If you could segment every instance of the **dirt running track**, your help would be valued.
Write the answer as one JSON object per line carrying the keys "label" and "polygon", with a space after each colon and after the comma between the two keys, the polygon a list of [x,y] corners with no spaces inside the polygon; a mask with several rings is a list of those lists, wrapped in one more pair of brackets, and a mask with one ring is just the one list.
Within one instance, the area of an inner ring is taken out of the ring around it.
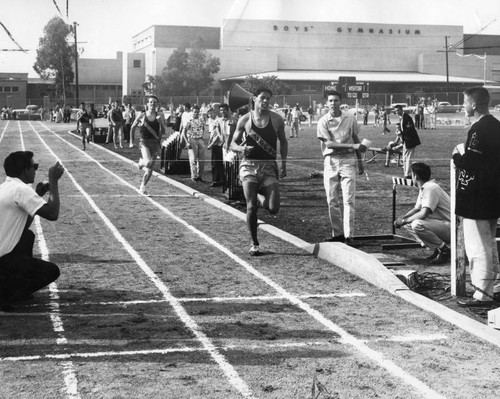
{"label": "dirt running track", "polygon": [[80,141],[59,124],[33,122],[1,121],[0,126],[0,158],[23,148],[33,151],[40,165],[36,181],[46,178],[48,167],[59,159],[67,170],[61,181],[61,213],[58,222],[40,221],[33,225],[38,237],[38,253],[61,266],[61,279],[10,313],[0,313],[0,398],[312,398],[368,398],[497,398],[500,386],[500,350],[451,325],[263,231],[259,234],[266,254],[253,259],[248,256],[249,241],[245,222],[154,177],[148,187],[152,198],[141,196],[137,190],[141,174],[135,167],[102,148],[91,144],[82,152]]}

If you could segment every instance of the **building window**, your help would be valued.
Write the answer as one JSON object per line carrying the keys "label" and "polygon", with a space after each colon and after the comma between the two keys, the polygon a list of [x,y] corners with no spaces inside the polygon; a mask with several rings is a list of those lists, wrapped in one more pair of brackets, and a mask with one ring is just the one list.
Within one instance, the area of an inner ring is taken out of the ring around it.
{"label": "building window", "polygon": [[141,68],[141,60],[133,60],[133,68]]}
{"label": "building window", "polygon": [[19,92],[19,87],[15,86],[12,87],[12,92]]}
{"label": "building window", "polygon": [[3,86],[0,86],[0,93],[3,92]]}
{"label": "building window", "polygon": [[10,93],[11,91],[11,87],[9,86],[5,86],[4,88],[4,92]]}

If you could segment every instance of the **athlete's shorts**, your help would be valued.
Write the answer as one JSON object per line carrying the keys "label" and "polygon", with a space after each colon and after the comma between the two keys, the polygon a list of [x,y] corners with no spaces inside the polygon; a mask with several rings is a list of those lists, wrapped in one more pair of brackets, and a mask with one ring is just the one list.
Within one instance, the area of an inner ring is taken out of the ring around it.
{"label": "athlete's shorts", "polygon": [[259,187],[265,187],[277,183],[279,179],[277,162],[273,160],[251,160],[245,159],[240,162],[239,176],[242,183],[246,182],[257,183]]}
{"label": "athlete's shorts", "polygon": [[147,140],[141,139],[139,145],[139,147],[141,151],[142,158],[144,159],[148,158],[154,161],[159,154],[160,152],[160,146],[157,140]]}
{"label": "athlete's shorts", "polygon": [[80,127],[80,131],[82,134],[88,130],[86,129],[92,129],[92,127],[90,123],[81,123],[79,129]]}

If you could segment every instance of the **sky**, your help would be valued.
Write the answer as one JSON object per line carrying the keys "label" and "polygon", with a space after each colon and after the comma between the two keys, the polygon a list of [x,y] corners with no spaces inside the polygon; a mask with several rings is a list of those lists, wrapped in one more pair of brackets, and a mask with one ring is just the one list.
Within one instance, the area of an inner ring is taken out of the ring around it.
{"label": "sky", "polygon": [[[223,18],[264,19],[290,21],[318,21],[401,24],[459,25],[464,27],[464,34],[478,33],[500,35],[500,0],[494,0],[212,0],[147,0],[143,3],[137,0],[0,0],[0,21],[7,29],[16,42],[28,52],[0,51],[0,72],[19,72],[28,73],[30,77],[38,77],[32,67],[35,62],[39,38],[43,36],[43,28],[52,17],[59,16],[69,23],[77,22],[78,47],[83,58],[115,58],[117,51],[132,52],[132,37],[152,25],[222,26]],[[17,49],[18,47],[0,25],[0,49]]]}

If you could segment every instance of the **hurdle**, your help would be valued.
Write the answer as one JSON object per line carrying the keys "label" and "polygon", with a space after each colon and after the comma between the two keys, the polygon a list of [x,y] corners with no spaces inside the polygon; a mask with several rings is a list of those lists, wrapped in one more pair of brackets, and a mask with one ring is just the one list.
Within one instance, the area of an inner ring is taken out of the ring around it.
{"label": "hurdle", "polygon": [[224,154],[224,174],[225,176],[223,184],[223,192],[229,200],[241,200],[243,197],[243,189],[240,183],[239,178],[239,169],[240,161],[239,156],[234,152],[230,151]]}
{"label": "hurdle", "polygon": [[187,158],[182,158],[182,149],[180,145],[180,132],[175,132],[165,140],[161,143],[160,164],[160,169],[164,169],[165,175],[170,174],[176,174],[189,173],[189,162]]}
{"label": "hurdle", "polygon": [[421,248],[422,246],[420,242],[418,242],[411,238],[396,234],[396,228],[394,224],[396,217],[397,191],[397,186],[399,185],[403,186],[416,187],[412,180],[393,176],[392,179],[392,234],[376,235],[372,235],[354,236],[355,240],[398,240],[398,242],[387,244],[382,244],[382,250],[389,250],[415,248]]}

